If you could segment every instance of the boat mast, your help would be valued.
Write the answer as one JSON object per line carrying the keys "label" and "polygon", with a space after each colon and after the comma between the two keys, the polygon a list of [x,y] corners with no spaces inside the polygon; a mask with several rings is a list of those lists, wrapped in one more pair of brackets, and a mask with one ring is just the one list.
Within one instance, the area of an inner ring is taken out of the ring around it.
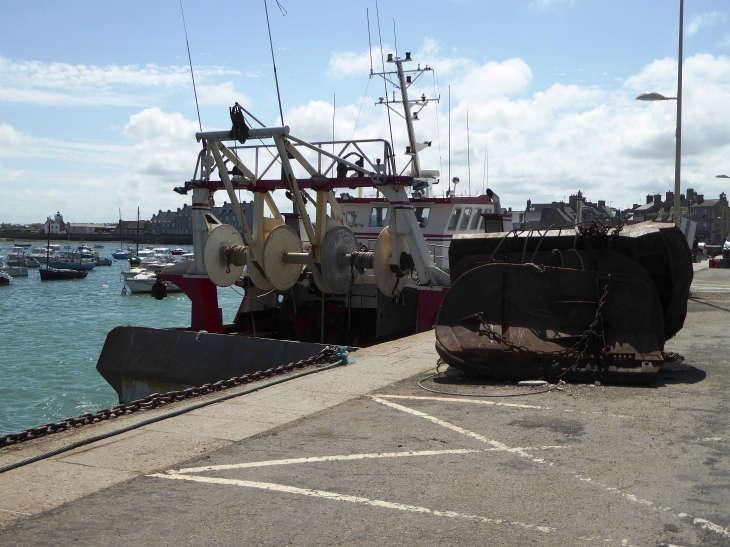
{"label": "boat mast", "polygon": [[136,237],[136,253],[138,256],[139,248],[139,227],[140,211],[138,206],[138,216],[137,220]]}
{"label": "boat mast", "polygon": [[403,62],[411,62],[410,52],[406,52],[406,58],[401,60],[397,55],[393,60],[389,54],[388,62],[394,62],[396,66],[404,111],[412,160],[411,172],[412,176],[416,177],[421,175],[420,162],[415,137],[415,133],[413,125],[413,117],[410,104],[408,97],[408,93],[407,89],[410,84],[406,79],[403,69]]}
{"label": "boat mast", "polygon": [[[392,100],[388,100],[387,96],[380,99],[379,104],[383,104],[392,109],[391,104],[402,102],[403,108],[403,113],[392,110],[405,119],[409,145],[405,155],[411,156],[411,165],[410,176],[416,178],[432,176],[423,172],[420,165],[419,151],[431,144],[431,142],[417,143],[413,122],[418,120],[418,113],[431,101],[439,101],[439,98],[427,99],[425,94],[415,100],[410,100],[408,94],[408,88],[419,80],[423,73],[434,70],[427,66],[421,68],[420,63],[415,70],[404,70],[403,64],[412,61],[410,52],[406,52],[404,59],[392,54],[388,54],[386,62],[395,64],[396,72],[386,72],[373,74],[383,78],[394,87],[400,89],[401,101],[396,100],[394,91]],[[426,195],[430,196],[430,185],[426,185]],[[397,81],[392,80],[391,75],[397,76]],[[417,108],[415,112],[411,109],[414,104]]]}

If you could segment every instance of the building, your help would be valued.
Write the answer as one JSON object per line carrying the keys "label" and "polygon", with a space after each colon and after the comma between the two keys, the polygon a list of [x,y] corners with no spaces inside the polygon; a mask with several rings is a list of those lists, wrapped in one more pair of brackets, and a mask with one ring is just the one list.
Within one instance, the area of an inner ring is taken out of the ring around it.
{"label": "building", "polygon": [[730,211],[728,207],[728,201],[725,193],[723,191],[717,199],[704,200],[704,195],[695,193],[693,189],[688,189],[686,201],[689,212],[689,219],[697,222],[696,232],[695,233],[699,240],[711,244],[720,244],[726,239],[730,231],[728,227],[728,222],[730,222]]}
{"label": "building", "polygon": [[[151,219],[147,225],[147,231],[151,234],[173,234],[192,235],[192,206],[186,203],[182,208],[178,208],[175,212],[170,210],[166,211],[159,210]],[[234,211],[232,203],[225,202],[221,207],[211,207],[211,213],[223,223],[232,225],[240,232],[242,232],[242,228]],[[250,227],[253,223],[253,211],[252,207],[253,203],[243,201],[241,205],[246,220]]]}
{"label": "building", "polygon": [[60,212],[57,212],[54,218],[49,216],[45,222],[44,233],[57,234],[66,234],[66,225]]}
{"label": "building", "polygon": [[114,233],[115,225],[88,223],[66,223],[67,233],[73,235],[105,234]]}
{"label": "building", "polygon": [[554,201],[550,203],[534,203],[530,200],[527,200],[525,211],[512,211],[513,226],[518,229],[529,229],[533,230],[554,227],[568,227],[578,225],[578,200],[582,199],[581,216],[580,224],[589,224],[593,222],[605,225],[613,226],[625,223],[625,219],[619,210],[606,206],[605,200],[600,200],[596,203],[587,201],[580,192],[570,196],[568,202],[562,201]]}
{"label": "building", "polygon": [[[719,195],[718,199],[705,199],[704,194],[698,194],[693,188],[688,188],[686,194],[680,194],[681,211],[682,217],[687,218],[697,223],[695,235],[701,241],[711,244],[719,244],[727,238],[730,228],[730,211],[727,198],[724,192]],[[671,213],[674,203],[674,193],[667,190],[663,201],[661,194],[646,195],[646,203],[642,205],[635,204],[632,210],[634,223],[650,220],[662,222],[672,222]]]}

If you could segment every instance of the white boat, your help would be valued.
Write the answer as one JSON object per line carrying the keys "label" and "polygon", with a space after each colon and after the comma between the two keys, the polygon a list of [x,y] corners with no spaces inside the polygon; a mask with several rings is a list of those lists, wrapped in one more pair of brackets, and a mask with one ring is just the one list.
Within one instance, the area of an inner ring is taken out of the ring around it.
{"label": "white boat", "polygon": [[28,266],[26,258],[26,248],[19,246],[16,244],[13,248],[8,254],[6,262],[8,266],[15,267],[26,267]]}
{"label": "white boat", "polygon": [[0,285],[8,285],[12,282],[13,278],[13,277],[6,273],[2,272],[0,272]]}
{"label": "white boat", "polygon": [[133,278],[138,275],[149,271],[145,268],[141,267],[137,267],[135,268],[130,268],[130,270],[125,270],[121,272],[121,274],[124,280]]}
{"label": "white boat", "polygon": [[38,246],[34,247],[29,255],[26,255],[36,260],[40,264],[45,265],[47,261],[47,257],[53,257],[56,253],[61,252],[61,246],[58,244],[50,244],[46,246]]}
{"label": "white boat", "polygon": [[5,257],[0,255],[0,273],[6,274],[13,277],[28,277],[28,268],[24,266],[12,266],[6,265],[4,261]]}
{"label": "white boat", "polygon": [[[138,293],[151,293],[155,285],[158,281],[157,273],[149,271],[145,271],[132,277],[125,279],[125,283],[129,289],[133,294]],[[167,288],[167,292],[178,292],[181,290],[177,286],[170,282],[166,282]]]}
{"label": "white boat", "polygon": [[155,262],[163,264],[171,264],[175,262],[175,259],[169,248],[153,248],[152,251],[155,257]]}

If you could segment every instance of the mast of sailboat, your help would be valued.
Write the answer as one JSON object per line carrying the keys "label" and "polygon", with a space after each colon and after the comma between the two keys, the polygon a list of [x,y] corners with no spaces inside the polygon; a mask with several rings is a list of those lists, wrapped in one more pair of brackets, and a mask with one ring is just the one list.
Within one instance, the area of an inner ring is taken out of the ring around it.
{"label": "mast of sailboat", "polygon": [[47,223],[47,236],[48,234],[47,243],[47,254],[46,269],[50,268],[49,267],[49,259],[50,239],[50,233],[51,227],[50,216],[49,219]]}
{"label": "mast of sailboat", "polygon": [[137,228],[136,226],[136,253],[138,257],[139,249],[139,228],[140,210],[138,206]]}

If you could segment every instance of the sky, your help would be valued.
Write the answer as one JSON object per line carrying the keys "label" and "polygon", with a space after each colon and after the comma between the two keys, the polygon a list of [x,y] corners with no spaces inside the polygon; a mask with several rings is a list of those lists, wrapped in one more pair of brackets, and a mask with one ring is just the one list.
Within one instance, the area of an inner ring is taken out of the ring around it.
{"label": "sky", "polygon": [[[361,0],[267,0],[284,121],[294,136],[310,141],[331,139],[335,118],[335,138],[390,138],[386,109],[375,104],[384,93],[382,80],[370,78],[369,23],[374,71],[381,71],[381,54],[410,52],[414,62],[433,67],[408,93],[441,99],[425,108],[416,124],[417,140],[433,142],[421,155],[422,167],[441,171],[441,183],[433,191],[440,196],[450,176],[461,178],[458,193],[493,188],[504,206],[523,211],[528,198],[534,203],[565,199],[580,189],[587,199],[625,208],[674,187],[676,102],[636,102],[636,95],[649,90],[676,97],[680,0],[422,0],[418,2]],[[198,120],[190,73],[180,0],[107,2],[38,0],[32,2],[3,2],[0,37],[0,222],[23,223],[41,222],[59,210],[69,222],[114,222],[119,218],[150,217],[159,210],[176,209],[191,200],[171,190],[192,177],[200,145],[195,141]],[[230,129],[228,107],[237,101],[268,126],[281,125],[263,0],[221,0],[213,4],[182,0],[203,130]],[[726,0],[685,0],[681,189],[692,188],[711,199],[730,189],[716,174],[730,173],[730,6]],[[404,166],[405,127],[392,125],[398,164]],[[282,207],[289,203],[283,196],[275,197]]]}

